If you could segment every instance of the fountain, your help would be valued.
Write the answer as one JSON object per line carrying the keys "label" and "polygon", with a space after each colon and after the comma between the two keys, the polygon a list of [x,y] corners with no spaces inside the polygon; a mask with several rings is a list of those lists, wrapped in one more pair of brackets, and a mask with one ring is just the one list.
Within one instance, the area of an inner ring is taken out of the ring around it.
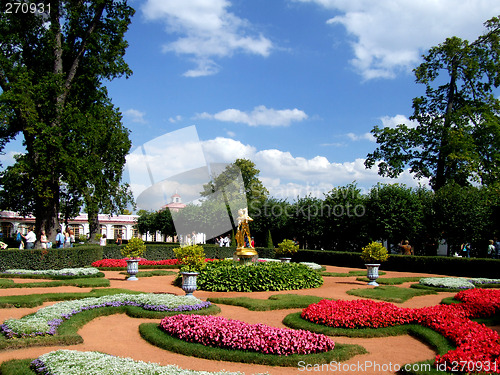
{"label": "fountain", "polygon": [[258,253],[252,245],[249,227],[249,221],[254,221],[248,214],[248,208],[238,209],[238,226],[236,234],[237,250],[236,248],[235,256],[239,258],[241,264],[246,264],[250,263],[252,258],[258,256]]}

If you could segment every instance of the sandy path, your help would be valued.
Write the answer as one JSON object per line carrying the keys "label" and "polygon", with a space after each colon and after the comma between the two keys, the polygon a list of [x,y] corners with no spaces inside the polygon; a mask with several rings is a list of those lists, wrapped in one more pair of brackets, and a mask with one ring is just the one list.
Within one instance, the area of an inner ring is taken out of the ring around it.
{"label": "sandy path", "polygon": [[[164,364],[175,364],[184,368],[211,371],[241,371],[247,374],[266,373],[279,375],[312,373],[317,374],[394,374],[399,366],[432,358],[436,355],[432,349],[410,336],[364,339],[334,337],[335,343],[360,344],[370,353],[357,356],[344,363],[325,365],[321,368],[307,369],[299,364],[294,368],[276,367],[207,360],[171,353],[153,346],[140,338],[137,327],[144,322],[155,322],[159,320],[137,319],[128,317],[122,313],[93,320],[79,331],[84,340],[83,344],[68,346],[63,348],[85,351],[95,350],[115,355]],[[265,299],[274,294],[292,293],[350,300],[358,298],[346,294],[347,290],[358,288],[372,288],[363,282],[356,281],[356,277],[325,277],[324,285],[320,288],[295,291],[243,293],[216,293],[196,291],[195,296],[201,299],[218,296],[248,296]],[[117,271],[105,271],[106,277],[110,280],[112,288],[121,288],[147,292],[157,292],[183,294],[182,290],[171,285],[174,276],[144,277],[135,282],[128,281]],[[284,327],[281,321],[287,315],[300,309],[257,312],[234,306],[220,305],[224,317],[242,320],[249,323],[263,323],[277,327]],[[0,362],[15,358],[35,358],[40,355],[60,348],[61,347],[36,347],[24,349],[0,351]],[[63,292],[88,292],[90,288],[57,287],[53,288],[0,289],[0,296],[11,295]],[[455,293],[439,293],[439,294],[415,297],[398,306],[407,307],[420,307],[438,304],[444,298]],[[0,321],[10,318],[19,318],[40,308],[0,309]],[[426,277],[435,275],[394,272],[389,271],[383,277],[419,276]],[[328,266],[327,272],[347,272],[353,269]],[[402,286],[408,287],[409,283]]]}

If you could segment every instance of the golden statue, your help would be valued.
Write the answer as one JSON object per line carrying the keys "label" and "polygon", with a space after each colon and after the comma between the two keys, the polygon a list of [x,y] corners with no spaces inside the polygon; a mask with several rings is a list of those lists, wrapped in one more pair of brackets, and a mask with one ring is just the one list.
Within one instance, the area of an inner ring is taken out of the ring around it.
{"label": "golden statue", "polygon": [[252,245],[249,226],[249,221],[254,221],[248,214],[248,208],[238,209],[238,226],[236,235],[237,247],[236,254],[241,260],[242,258],[248,260],[253,257],[257,255],[257,253]]}

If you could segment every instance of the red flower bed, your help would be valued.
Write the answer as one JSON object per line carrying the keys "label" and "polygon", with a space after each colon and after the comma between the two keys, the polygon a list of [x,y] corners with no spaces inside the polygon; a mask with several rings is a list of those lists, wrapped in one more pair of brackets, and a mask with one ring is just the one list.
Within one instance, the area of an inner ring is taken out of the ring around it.
{"label": "red flower bed", "polygon": [[307,354],[330,351],[334,349],[334,342],[325,335],[313,333],[306,330],[296,330],[271,327],[263,324],[251,324],[218,316],[186,315],[182,314],[163,318],[160,325],[168,334],[188,342],[194,342],[209,346],[241,350],[246,350],[269,354],[281,355],[302,354]]}
{"label": "red flower bed", "polygon": [[[92,267],[127,267],[127,263],[125,259],[104,259],[92,263]],[[152,261],[145,259],[140,258],[139,265],[149,265],[153,266],[160,265],[177,265],[179,260],[175,259],[171,259],[156,261]]]}
{"label": "red flower bed", "polygon": [[301,316],[305,319],[315,323],[337,328],[379,328],[409,323],[413,318],[413,314],[411,310],[397,307],[393,304],[385,302],[377,302],[370,300],[355,300],[351,301],[339,300],[335,301],[327,300],[323,300],[304,309]]}
{"label": "red flower bed", "polygon": [[500,373],[500,339],[499,334],[484,325],[469,320],[472,318],[492,316],[500,312],[500,290],[471,289],[459,292],[455,297],[462,304],[448,305],[441,305],[416,309],[399,308],[389,303],[367,300],[345,301],[333,301],[323,300],[304,309],[301,316],[305,319],[315,323],[327,325],[333,327],[358,328],[375,328],[391,326],[408,323],[417,323],[435,330],[452,341],[458,348],[436,358],[435,363],[445,367],[447,371],[467,373]]}

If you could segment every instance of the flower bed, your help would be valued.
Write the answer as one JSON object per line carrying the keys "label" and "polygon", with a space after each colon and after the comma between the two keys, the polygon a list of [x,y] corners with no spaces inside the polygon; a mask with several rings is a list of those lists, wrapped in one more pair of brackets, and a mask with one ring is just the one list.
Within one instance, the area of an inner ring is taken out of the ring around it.
{"label": "flower bed", "polygon": [[99,297],[92,297],[76,300],[60,302],[40,309],[34,314],[28,315],[19,319],[8,319],[0,326],[0,330],[7,338],[20,337],[30,337],[55,334],[58,326],[65,320],[78,313],[87,310],[110,306],[137,306],[147,310],[158,311],[178,311],[176,312],[199,310],[210,306],[211,302],[204,302],[194,297],[178,296],[167,294],[154,294],[144,293],[142,294],[118,294]]}
{"label": "flower bed", "polygon": [[122,358],[97,352],[82,352],[71,350],[56,350],[42,355],[32,362],[31,367],[36,374],[50,375],[55,374],[73,375],[90,374],[123,374],[146,375],[154,374],[161,375],[194,375],[198,374],[203,375],[242,375],[240,372],[232,373],[224,371],[218,372],[210,372],[190,370],[184,370],[174,365],[168,365],[164,366],[154,363],[149,363],[141,361],[136,361],[130,358]]}
{"label": "flower bed", "polygon": [[66,268],[58,270],[37,270],[15,269],[9,269],[4,271],[3,274],[26,275],[37,275],[60,276],[85,276],[94,275],[100,272],[97,268]]}
{"label": "flower bed", "polygon": [[376,302],[371,300],[363,299],[350,301],[342,300],[333,301],[331,300],[323,300],[304,309],[301,316],[302,318],[317,324],[320,324],[336,328],[380,328],[409,323],[413,320],[413,314],[410,309],[400,308],[391,303],[385,302]]}
{"label": "flower bed", "polygon": [[[111,268],[118,267],[122,267],[126,268],[127,264],[126,259],[104,259],[97,261],[93,262],[92,265],[94,267],[106,268],[107,267]],[[140,258],[139,265],[157,266],[158,265],[178,265],[178,259],[170,259],[155,261]]]}
{"label": "flower bed", "polygon": [[440,288],[463,289],[472,289],[476,287],[474,286],[479,286],[487,284],[500,284],[500,279],[473,278],[460,278],[448,277],[444,278],[438,277],[433,278],[424,278],[420,279],[419,284],[427,286]]}
{"label": "flower bed", "polygon": [[[304,309],[301,317],[314,323],[323,324],[334,327],[357,328],[374,328],[409,323],[417,323],[435,330],[453,342],[458,348],[436,358],[435,363],[443,365],[450,371],[457,371],[457,364],[466,364],[465,368],[458,367],[459,372],[480,373],[485,371],[489,373],[500,373],[500,345],[498,333],[483,325],[469,320],[473,318],[491,316],[500,312],[500,290],[471,289],[459,292],[455,297],[462,304],[442,305],[417,309],[408,309],[388,306],[387,302],[377,302],[368,300],[346,301],[331,301],[323,300]],[[375,323],[365,316],[375,317]],[[380,319],[387,322],[380,323]]]}
{"label": "flower bed", "polygon": [[230,349],[252,351],[268,354],[280,355],[305,354],[324,352],[334,350],[335,343],[325,335],[313,333],[305,330],[282,329],[259,324],[251,324],[218,316],[182,315],[166,317],[160,323],[161,328],[170,335],[188,342],[194,342],[210,346]]}

